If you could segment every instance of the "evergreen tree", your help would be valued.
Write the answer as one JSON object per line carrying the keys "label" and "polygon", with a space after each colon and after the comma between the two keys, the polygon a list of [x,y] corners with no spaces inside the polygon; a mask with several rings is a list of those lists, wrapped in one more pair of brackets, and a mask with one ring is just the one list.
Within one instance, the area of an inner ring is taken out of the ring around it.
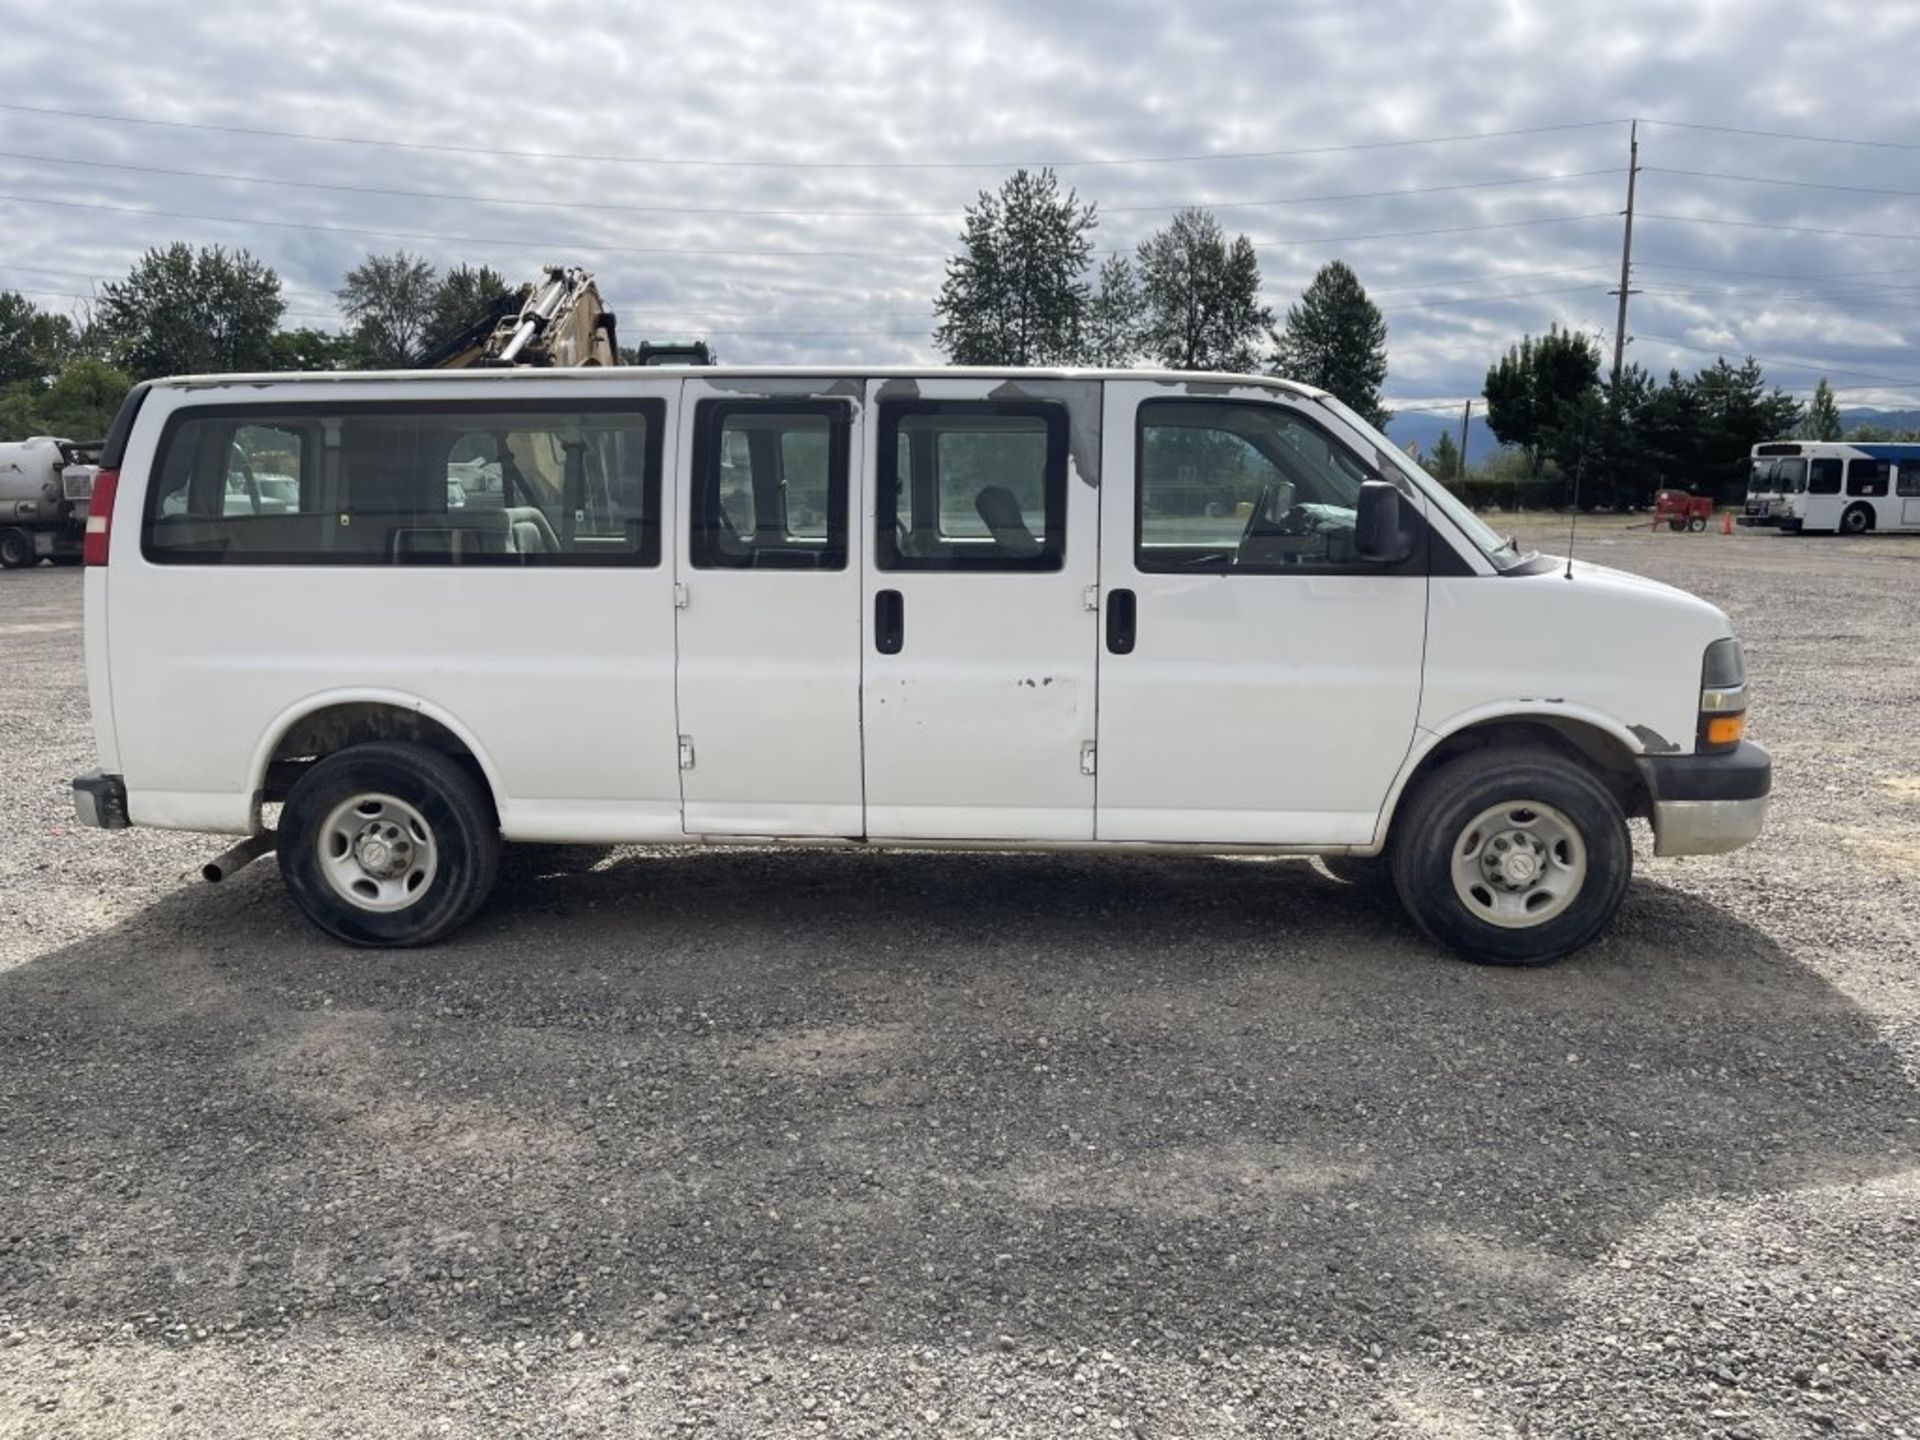
{"label": "evergreen tree", "polygon": [[1102,265],[1088,309],[1080,358],[1088,365],[1121,369],[1133,364],[1140,354],[1141,343],[1142,300],[1134,269],[1126,255],[1113,255]]}
{"label": "evergreen tree", "polygon": [[984,191],[966,211],[961,253],[947,261],[947,276],[935,304],[935,343],[955,364],[1040,365],[1072,362],[1080,352],[1091,292],[1084,276],[1092,256],[1092,232],[1098,224],[1094,205],[1082,205],[1071,189],[1063,195],[1051,169],[1034,174],[1022,168],[1007,180],[998,194]]}
{"label": "evergreen tree", "polygon": [[137,380],[175,374],[264,370],[271,362],[271,338],[285,309],[276,273],[246,252],[177,244],[147,251],[124,280],[103,285],[97,322],[116,361]]}
{"label": "evergreen tree", "polygon": [[1695,375],[1692,385],[1700,399],[1702,426],[1693,482],[1713,491],[1740,492],[1744,487],[1752,445],[1793,435],[1801,422],[1801,407],[1785,389],[1768,389],[1759,363],[1750,356],[1738,368],[1722,357]]}
{"label": "evergreen tree", "polygon": [[1487,372],[1484,390],[1489,428],[1502,443],[1516,446],[1527,455],[1531,476],[1539,478],[1546,460],[1591,430],[1591,402],[1598,391],[1599,351],[1590,336],[1553,327],[1537,340],[1527,335]]}
{"label": "evergreen tree", "polygon": [[1389,417],[1379,398],[1387,371],[1386,326],[1378,308],[1371,302],[1352,268],[1337,259],[1322,267],[1294,306],[1287,313],[1284,332],[1274,336],[1275,351],[1272,368],[1276,374],[1329,391],[1376,426],[1383,428]]}
{"label": "evergreen tree", "polygon": [[1457,481],[1463,477],[1462,455],[1449,430],[1442,430],[1427,458],[1426,467],[1435,478],[1445,482]]}
{"label": "evergreen tree", "polygon": [[1230,245],[1212,213],[1191,208],[1177,213],[1169,224],[1138,247],[1138,264],[1142,301],[1141,349],[1171,369],[1246,372],[1257,366],[1256,339],[1273,324],[1271,311],[1259,302],[1260,281],[1257,258],[1248,237],[1240,235]]}
{"label": "evergreen tree", "polygon": [[421,342],[432,317],[436,288],[436,271],[428,261],[401,250],[389,255],[372,255],[348,272],[336,296],[358,349],[357,364],[370,368],[404,368],[412,363],[421,350]]}
{"label": "evergreen tree", "polygon": [[1842,438],[1843,426],[1831,386],[1824,376],[1817,383],[1814,394],[1797,431],[1799,438],[1816,441],[1838,441]]}

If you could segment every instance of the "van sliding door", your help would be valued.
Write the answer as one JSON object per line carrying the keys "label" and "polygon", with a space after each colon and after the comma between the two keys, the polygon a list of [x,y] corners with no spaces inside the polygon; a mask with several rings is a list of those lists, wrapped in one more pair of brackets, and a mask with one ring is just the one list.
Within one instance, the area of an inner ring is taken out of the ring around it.
{"label": "van sliding door", "polygon": [[851,470],[861,451],[861,415],[854,399],[811,393],[789,382],[729,381],[726,388],[693,378],[684,382],[679,473],[686,502],[676,541],[677,694],[684,829],[695,835],[858,836],[863,833],[860,716],[859,560],[850,509]]}
{"label": "van sliding door", "polygon": [[864,559],[861,615],[867,834],[892,838],[1086,840],[1093,836],[1096,615],[1089,605],[1097,579],[1099,382],[953,379],[869,382],[870,432],[863,520],[871,544]]}

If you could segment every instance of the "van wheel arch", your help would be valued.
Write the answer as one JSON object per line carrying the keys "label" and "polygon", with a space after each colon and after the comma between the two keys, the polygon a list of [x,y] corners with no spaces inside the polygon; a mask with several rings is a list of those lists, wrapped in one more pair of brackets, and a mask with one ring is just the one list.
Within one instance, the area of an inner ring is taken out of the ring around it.
{"label": "van wheel arch", "polygon": [[382,702],[360,701],[328,705],[293,720],[271,750],[259,798],[264,804],[282,803],[301,778],[318,762],[351,747],[369,743],[394,742],[414,744],[441,753],[468,771],[499,821],[499,801],[486,770],[470,747],[451,728],[414,708]]}
{"label": "van wheel arch", "polygon": [[1547,716],[1529,716],[1487,720],[1449,735],[1423,757],[1401,791],[1388,822],[1388,843],[1391,839],[1393,826],[1408,810],[1409,802],[1430,778],[1455,758],[1491,749],[1547,750],[1591,769],[1628,817],[1651,818],[1651,797],[1633,752],[1615,736],[1585,721]]}

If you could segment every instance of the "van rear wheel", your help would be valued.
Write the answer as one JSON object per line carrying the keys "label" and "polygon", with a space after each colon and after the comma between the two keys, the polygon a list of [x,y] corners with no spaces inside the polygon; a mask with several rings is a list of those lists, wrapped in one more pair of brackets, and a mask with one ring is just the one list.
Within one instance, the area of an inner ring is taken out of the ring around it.
{"label": "van rear wheel", "polygon": [[498,826],[484,791],[466,770],[443,754],[419,745],[381,742],[355,746],[315,763],[291,790],[282,813],[277,847],[283,880],[299,908],[325,932],[351,944],[369,947],[404,947],[430,944],[466,922],[485,900],[496,879],[500,855]]}
{"label": "van rear wheel", "polygon": [[0,532],[0,568],[11,569],[25,568],[34,564],[36,560],[36,552],[33,538],[24,531],[10,528]]}
{"label": "van rear wheel", "polygon": [[1550,750],[1504,749],[1469,753],[1435,771],[1412,798],[1394,828],[1393,861],[1395,886],[1409,914],[1430,936],[1478,963],[1535,966],[1557,959],[1592,940],[1616,913],[1631,877],[1632,851],[1624,814],[1613,796],[1586,770]]}

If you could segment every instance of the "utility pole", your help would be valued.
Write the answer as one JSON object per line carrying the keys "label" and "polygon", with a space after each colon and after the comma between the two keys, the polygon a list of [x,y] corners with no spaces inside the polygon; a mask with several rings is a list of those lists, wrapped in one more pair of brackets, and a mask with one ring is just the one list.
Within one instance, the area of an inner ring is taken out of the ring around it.
{"label": "utility pole", "polygon": [[1612,375],[1614,404],[1618,405],[1624,360],[1624,348],[1627,341],[1628,298],[1633,292],[1630,287],[1635,184],[1639,170],[1638,159],[1637,118],[1630,123],[1630,150],[1619,289],[1611,293],[1618,296]]}
{"label": "utility pole", "polygon": [[1460,435],[1459,479],[1465,480],[1467,472],[1467,445],[1473,402],[1470,396],[1464,404]]}

